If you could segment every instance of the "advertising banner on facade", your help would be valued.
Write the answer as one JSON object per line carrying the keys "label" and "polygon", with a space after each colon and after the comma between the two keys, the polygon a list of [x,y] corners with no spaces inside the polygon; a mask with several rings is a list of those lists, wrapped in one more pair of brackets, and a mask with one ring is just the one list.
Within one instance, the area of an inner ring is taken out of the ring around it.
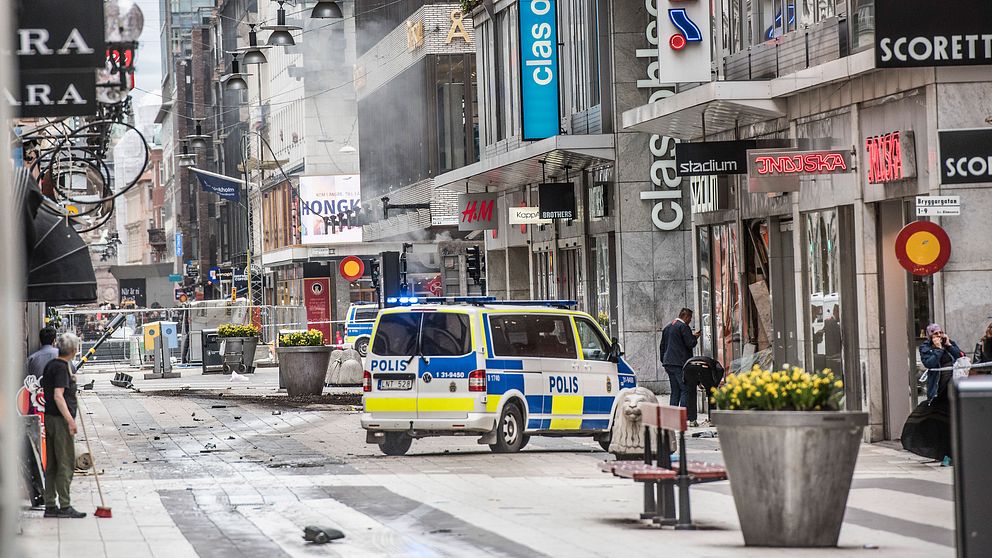
{"label": "advertising banner on facade", "polygon": [[938,131],[940,150],[940,172],[942,184],[961,184],[984,183],[992,182],[992,129],[963,129]]}
{"label": "advertising banner on facade", "polygon": [[884,184],[916,177],[916,162],[914,133],[910,131],[896,131],[876,136],[868,137],[865,142],[866,148],[868,173],[867,173],[868,184]]}
{"label": "advertising banner on facade", "polygon": [[931,0],[875,0],[876,67],[884,68],[979,65],[992,64],[992,40],[989,33],[992,28],[992,4],[986,0],[956,0],[952,2],[938,2]]}
{"label": "advertising banner on facade", "polygon": [[459,217],[458,230],[462,231],[498,229],[496,206],[497,195],[493,193],[483,193],[479,194],[459,194]]}
{"label": "advertising banner on facade", "polygon": [[304,302],[307,318],[307,329],[315,329],[323,332],[325,344],[331,340],[330,315],[330,300],[329,296],[330,286],[330,278],[326,277],[319,278],[304,278]]}
{"label": "advertising banner on facade", "polygon": [[519,50],[521,74],[521,115],[523,140],[539,140],[558,135],[560,123],[557,15],[556,0],[519,0],[519,31],[520,43]]}
{"label": "advertising banner on facade", "polygon": [[570,181],[566,183],[545,183],[539,184],[539,207],[541,219],[576,219],[577,210],[574,187]]}
{"label": "advertising banner on facade", "polygon": [[326,217],[356,210],[360,204],[361,192],[359,175],[331,175],[327,176],[300,176],[300,213],[301,241],[304,245],[313,244],[327,244],[358,243],[362,242],[362,226],[339,226],[333,221],[324,221]]}
{"label": "advertising banner on facade", "polygon": [[658,24],[659,63],[666,83],[707,82],[711,81],[711,29],[710,2],[706,0],[658,0]]}

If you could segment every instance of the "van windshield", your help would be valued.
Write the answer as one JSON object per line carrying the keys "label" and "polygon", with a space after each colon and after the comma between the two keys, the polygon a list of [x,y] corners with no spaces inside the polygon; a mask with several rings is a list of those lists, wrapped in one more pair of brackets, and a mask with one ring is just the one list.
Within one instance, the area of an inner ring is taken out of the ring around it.
{"label": "van windshield", "polygon": [[[471,352],[471,335],[469,317],[464,314],[444,312],[410,312],[381,315],[378,327],[373,343],[372,353],[379,356],[462,356]],[[418,337],[421,345],[418,351]]]}

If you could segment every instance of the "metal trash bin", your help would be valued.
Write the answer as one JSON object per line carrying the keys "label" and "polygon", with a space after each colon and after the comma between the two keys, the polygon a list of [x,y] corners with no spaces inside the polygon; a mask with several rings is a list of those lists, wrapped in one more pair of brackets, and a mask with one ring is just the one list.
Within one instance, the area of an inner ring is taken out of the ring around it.
{"label": "metal trash bin", "polygon": [[203,374],[218,374],[223,373],[224,357],[220,349],[220,339],[216,329],[205,329],[201,331],[201,353]]}
{"label": "metal trash bin", "polygon": [[992,501],[982,487],[992,486],[992,432],[988,429],[992,421],[992,377],[984,375],[956,380],[950,394],[951,410],[952,456],[954,471],[954,484],[957,556],[964,558],[992,557]]}

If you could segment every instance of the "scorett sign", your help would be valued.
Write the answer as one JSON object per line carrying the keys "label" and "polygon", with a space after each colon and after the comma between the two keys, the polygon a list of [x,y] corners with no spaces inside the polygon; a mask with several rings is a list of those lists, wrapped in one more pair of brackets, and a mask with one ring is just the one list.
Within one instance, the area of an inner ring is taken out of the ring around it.
{"label": "scorett sign", "polygon": [[992,3],[987,0],[963,0],[945,1],[923,0],[875,0],[876,67],[883,68],[977,65],[992,64]]}
{"label": "scorett sign", "polygon": [[942,184],[961,184],[984,183],[992,182],[992,129],[982,129],[938,130],[940,152],[940,172]]}

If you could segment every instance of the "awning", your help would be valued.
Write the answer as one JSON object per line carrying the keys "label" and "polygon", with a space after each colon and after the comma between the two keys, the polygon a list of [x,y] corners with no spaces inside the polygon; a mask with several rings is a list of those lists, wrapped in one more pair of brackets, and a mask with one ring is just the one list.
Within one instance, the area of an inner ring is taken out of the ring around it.
{"label": "awning", "polygon": [[540,182],[542,178],[542,166],[540,161],[545,161],[548,175],[563,177],[562,167],[569,165],[575,174],[582,169],[615,161],[614,136],[609,134],[593,135],[560,135],[524,145],[478,162],[438,176],[434,182],[435,187],[464,192],[468,182],[470,192],[481,192],[485,190],[496,192]]}
{"label": "awning", "polygon": [[97,284],[88,247],[66,218],[54,214],[41,208],[42,198],[35,182],[26,169],[19,169],[15,177],[15,198],[23,203],[25,219],[33,219],[33,227],[25,227],[27,266],[28,275],[26,300],[30,302],[44,302],[50,305],[91,303],[97,301]]}
{"label": "awning", "polygon": [[771,99],[770,81],[748,81],[740,82],[718,81],[709,83],[649,104],[622,113],[624,130],[666,135],[682,139],[696,139],[708,135],[733,129],[737,126],[742,126],[781,117],[787,115],[787,104],[785,100]]}
{"label": "awning", "polygon": [[710,135],[732,130],[737,126],[742,126],[786,116],[788,112],[788,97],[829,84],[849,81],[855,77],[875,70],[873,48],[861,52],[767,81],[717,81],[704,84],[650,104],[640,106],[624,112],[622,118],[624,130],[666,135],[686,140],[695,140]]}

